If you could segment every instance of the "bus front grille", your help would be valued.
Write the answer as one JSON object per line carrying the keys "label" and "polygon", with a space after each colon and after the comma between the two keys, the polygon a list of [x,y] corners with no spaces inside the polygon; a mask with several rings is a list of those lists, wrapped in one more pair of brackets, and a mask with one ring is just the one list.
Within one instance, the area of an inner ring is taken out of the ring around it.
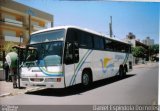
{"label": "bus front grille", "polygon": [[45,80],[42,78],[30,78],[30,81],[35,82],[41,82]]}

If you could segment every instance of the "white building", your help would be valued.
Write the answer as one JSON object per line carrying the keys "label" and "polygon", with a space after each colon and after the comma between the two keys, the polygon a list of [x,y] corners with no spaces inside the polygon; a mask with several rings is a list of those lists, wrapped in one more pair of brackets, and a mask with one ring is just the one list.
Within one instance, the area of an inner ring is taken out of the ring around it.
{"label": "white building", "polygon": [[149,46],[154,45],[154,40],[152,39],[149,38],[151,37],[145,37],[147,38],[141,41],[144,43],[144,44]]}
{"label": "white building", "polygon": [[[131,44],[132,47],[141,46],[147,50],[148,50],[149,46],[148,48],[148,45],[145,44],[139,41],[141,40],[135,38],[137,37],[132,33],[131,32],[126,36],[127,37],[122,40],[130,44]],[[136,60],[138,60],[140,64],[141,62],[142,64],[143,58],[141,58],[133,57],[133,64],[137,63],[136,62]]]}

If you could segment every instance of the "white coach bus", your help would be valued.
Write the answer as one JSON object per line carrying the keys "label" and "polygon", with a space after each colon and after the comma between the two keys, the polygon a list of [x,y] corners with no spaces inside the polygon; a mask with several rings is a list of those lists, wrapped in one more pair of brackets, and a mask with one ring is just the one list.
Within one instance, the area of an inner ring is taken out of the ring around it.
{"label": "white coach bus", "polygon": [[81,83],[85,86],[89,86],[93,81],[95,81],[115,76],[124,77],[128,71],[132,70],[132,62],[131,45],[113,38],[110,38],[101,34],[87,29],[83,29],[78,27],[72,26],[64,26],[62,27],[57,27],[43,30],[35,32],[31,34],[30,41],[27,47],[26,59],[21,69],[21,83],[25,86],[40,86],[48,88],[63,88],[77,84]]}

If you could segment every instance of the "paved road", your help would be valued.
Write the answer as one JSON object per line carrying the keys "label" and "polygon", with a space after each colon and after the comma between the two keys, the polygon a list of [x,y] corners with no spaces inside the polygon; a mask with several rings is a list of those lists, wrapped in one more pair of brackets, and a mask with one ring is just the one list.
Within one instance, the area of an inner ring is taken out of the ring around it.
{"label": "paved road", "polygon": [[0,98],[0,102],[1,104],[20,105],[25,105],[23,104],[32,105],[82,105],[86,105],[105,104],[103,105],[110,104],[142,104],[149,105],[156,104],[158,100],[158,64],[156,63],[151,63],[153,64],[143,65],[140,67],[136,67],[133,71],[129,73],[127,77],[123,79],[117,79],[116,77],[103,80],[94,83],[92,87],[88,89],[81,88],[79,85],[65,89],[50,89],[32,92],[26,94],[22,94]]}

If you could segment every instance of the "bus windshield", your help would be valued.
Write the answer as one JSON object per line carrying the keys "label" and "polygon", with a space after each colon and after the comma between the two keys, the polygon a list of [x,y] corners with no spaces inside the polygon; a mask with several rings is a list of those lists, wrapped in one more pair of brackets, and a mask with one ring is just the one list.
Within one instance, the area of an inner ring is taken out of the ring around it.
{"label": "bus windshield", "polygon": [[33,67],[37,65],[40,67],[54,66],[61,65],[62,61],[63,41],[54,41],[52,42],[38,43],[36,44],[28,45],[27,52],[26,61],[24,65],[28,67]]}
{"label": "bus windshield", "polygon": [[64,40],[64,35],[65,37],[64,33],[65,35],[65,30],[63,29],[59,29],[61,30],[48,31],[35,34],[31,35],[30,40],[30,44],[40,43],[44,42],[48,42],[55,41]]}

